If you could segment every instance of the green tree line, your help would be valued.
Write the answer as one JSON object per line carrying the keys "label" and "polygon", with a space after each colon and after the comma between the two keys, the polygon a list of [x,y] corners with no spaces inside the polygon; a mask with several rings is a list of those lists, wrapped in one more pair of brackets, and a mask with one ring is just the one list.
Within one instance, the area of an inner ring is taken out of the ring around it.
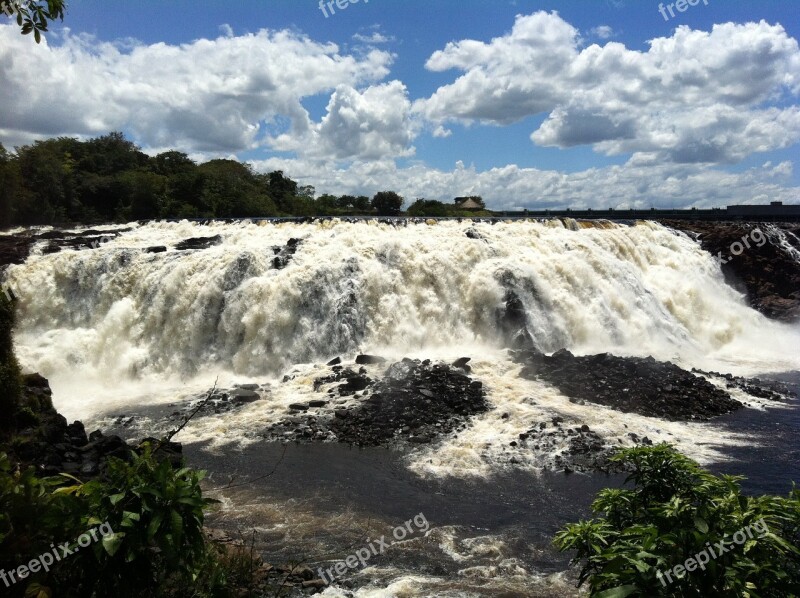
{"label": "green tree line", "polygon": [[[0,227],[49,224],[118,222],[168,218],[236,218],[286,216],[400,215],[405,200],[394,191],[379,191],[374,197],[326,194],[316,198],[314,187],[300,185],[280,171],[261,173],[236,160],[216,159],[199,164],[180,151],[167,151],[154,156],[147,155],[121,133],[113,133],[85,141],[64,137],[50,139],[19,147],[11,154],[0,143]],[[416,200],[407,213],[413,216],[449,216],[468,215],[457,210],[457,206],[431,200]]]}

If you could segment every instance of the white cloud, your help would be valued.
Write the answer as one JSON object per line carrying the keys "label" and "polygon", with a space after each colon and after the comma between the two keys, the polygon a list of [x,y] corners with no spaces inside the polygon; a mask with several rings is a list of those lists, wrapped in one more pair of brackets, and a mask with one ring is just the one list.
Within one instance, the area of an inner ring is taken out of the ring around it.
{"label": "white cloud", "polygon": [[607,25],[603,25],[596,27],[592,28],[589,32],[592,36],[605,40],[609,39],[615,35],[614,31],[612,27]]}
{"label": "white cloud", "polygon": [[581,50],[579,32],[556,13],[538,12],[529,16],[518,16],[511,32],[488,43],[468,39],[450,44],[430,57],[425,66],[431,71],[461,70],[463,74],[428,98],[415,102],[415,110],[436,123],[455,121],[504,125],[544,112],[548,117],[530,137],[538,145],[564,148],[587,144],[608,155],[642,152],[656,154],[658,159],[676,162],[733,163],[753,153],[786,148],[800,141],[800,52],[797,41],[789,37],[782,26],[759,23],[715,25],[711,32],[695,31],[681,25],[671,37],[651,40],[649,52],[630,50],[620,43],[594,44]]}
{"label": "white cloud", "polygon": [[394,37],[387,36],[375,30],[371,35],[367,35],[359,33],[353,35],[353,39],[358,42],[369,44],[381,44],[388,43],[394,41]]}
{"label": "white cloud", "polygon": [[25,141],[38,137],[61,135],[94,135],[122,129],[132,132],[140,144],[152,147],[170,147],[192,152],[238,152],[264,144],[262,125],[287,118],[293,132],[301,138],[314,127],[300,101],[304,98],[331,91],[340,86],[358,87],[379,81],[387,76],[393,57],[388,53],[374,49],[356,56],[342,54],[335,44],[316,42],[304,35],[288,31],[263,31],[253,34],[204,39],[181,45],[158,43],[149,45],[129,41],[124,45],[97,41],[92,36],[65,34],[62,45],[33,45],[12,26],[0,26],[0,130],[5,139]]}
{"label": "white cloud", "polygon": [[793,167],[789,161],[776,166],[766,165],[739,173],[732,173],[702,165],[680,165],[665,163],[639,163],[634,159],[623,165],[589,169],[574,173],[520,167],[513,164],[481,171],[459,162],[449,171],[432,168],[420,163],[400,168],[394,160],[357,161],[346,167],[312,161],[276,158],[252,163],[257,170],[268,171],[279,169],[305,184],[313,184],[319,193],[372,195],[379,190],[393,189],[408,199],[422,197],[450,202],[456,196],[480,194],[492,209],[540,209],[561,207],[584,208],[716,207],[744,203],[762,203],[767,200],[800,203],[800,187],[789,187]]}
{"label": "white cloud", "polygon": [[295,151],[300,155],[321,160],[348,160],[355,159],[368,160],[409,156],[414,153],[414,148],[410,145],[415,135],[416,126],[410,115],[411,105],[405,85],[397,80],[385,84],[371,86],[361,92],[348,85],[341,85],[336,88],[327,106],[327,114],[319,124],[313,124],[301,135],[294,132],[279,136],[270,142],[273,148],[285,151]]}

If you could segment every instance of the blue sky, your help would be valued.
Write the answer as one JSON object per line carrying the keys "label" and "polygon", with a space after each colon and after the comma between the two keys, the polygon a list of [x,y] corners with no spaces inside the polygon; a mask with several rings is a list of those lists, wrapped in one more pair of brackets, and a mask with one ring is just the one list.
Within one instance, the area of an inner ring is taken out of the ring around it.
{"label": "blue sky", "polygon": [[[495,1],[417,1],[362,0],[325,17],[316,0],[215,2],[73,0],[63,25],[56,26],[40,48],[8,26],[0,26],[0,64],[5,51],[17,61],[0,71],[1,97],[13,107],[0,117],[0,141],[9,147],[56,134],[86,137],[121,129],[149,153],[176,147],[198,160],[224,156],[249,161],[259,170],[280,169],[320,191],[373,193],[383,184],[412,197],[444,198],[478,192],[494,207],[673,205],[707,206],[780,200],[800,203],[800,176],[796,168],[800,135],[800,25],[791,2],[703,0],[666,20],[651,0]],[[32,86],[56,89],[49,98]],[[651,51],[651,40],[661,40],[658,53]]]}

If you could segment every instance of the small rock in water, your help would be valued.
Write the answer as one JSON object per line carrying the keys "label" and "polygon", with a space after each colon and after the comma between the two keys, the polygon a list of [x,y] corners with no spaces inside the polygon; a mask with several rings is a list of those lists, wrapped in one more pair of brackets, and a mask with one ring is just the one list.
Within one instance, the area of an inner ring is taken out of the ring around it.
{"label": "small rock in water", "polygon": [[381,364],[386,362],[385,358],[379,356],[367,355],[358,355],[356,359],[356,364],[363,365]]}

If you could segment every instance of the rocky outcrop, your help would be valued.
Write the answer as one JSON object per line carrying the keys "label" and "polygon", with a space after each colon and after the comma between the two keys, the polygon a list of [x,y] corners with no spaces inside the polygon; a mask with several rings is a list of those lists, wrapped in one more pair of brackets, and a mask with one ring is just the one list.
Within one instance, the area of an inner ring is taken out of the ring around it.
{"label": "rocky outcrop", "polygon": [[645,358],[619,357],[608,353],[579,357],[563,349],[549,356],[534,351],[516,352],[515,359],[525,365],[519,375],[527,379],[540,379],[554,386],[576,403],[583,401],[603,405],[619,411],[670,420],[705,420],[740,409],[743,405],[713,384],[669,362],[660,362],[651,357]]}
{"label": "rocky outcrop", "polygon": [[404,440],[414,443],[428,443],[442,435],[450,433],[474,415],[488,410],[482,383],[472,379],[449,365],[416,360],[405,359],[390,366],[383,379],[372,387],[370,396],[356,408],[338,410],[332,428],[339,441],[365,446],[385,444],[393,440]]}
{"label": "rocky outcrop", "polygon": [[[616,466],[609,460],[615,449],[586,424],[566,423],[563,417],[556,416],[548,421],[543,421],[525,432],[518,435],[520,440],[512,442],[512,446],[541,455],[553,455],[542,464],[545,469],[562,470],[567,473],[575,471],[586,472],[600,471],[608,473],[617,470]],[[647,438],[640,441],[637,437],[636,441],[641,444],[651,444]],[[558,453],[556,449],[567,446]],[[512,463],[516,462],[514,457]]]}
{"label": "rocky outcrop", "polygon": [[41,249],[44,254],[60,252],[64,249],[78,250],[95,249],[115,238],[121,234],[132,229],[128,228],[103,231],[90,229],[77,232],[54,230],[39,232],[35,229],[26,230],[18,234],[8,235],[0,235],[0,268],[10,264],[21,264],[26,260],[33,245],[39,242],[47,241],[46,245]]}
{"label": "rocky outcrop", "polygon": [[272,262],[273,268],[279,270],[283,269],[289,264],[301,243],[302,243],[302,240],[291,237],[285,246],[276,246],[272,247],[274,256]]}
{"label": "rocky outcrop", "polygon": [[331,374],[318,378],[314,383],[314,389],[320,392],[323,386],[329,386],[327,399],[314,400],[291,405],[290,410],[296,414],[272,426],[263,434],[269,440],[289,440],[305,442],[317,440],[332,440],[360,446],[377,446],[403,442],[415,444],[426,444],[465,426],[469,418],[489,409],[482,383],[465,374],[466,360],[456,367],[443,363],[406,359],[389,366],[378,382],[369,377],[363,367],[359,371],[340,365],[333,365]]}
{"label": "rocky outcrop", "polygon": [[[259,400],[269,392],[269,386],[256,384],[241,384],[232,388],[226,389],[217,389],[199,396],[180,409],[172,412],[169,419],[173,422],[178,421],[188,417],[199,418],[217,415],[238,410],[244,406]],[[126,416],[119,416],[114,424],[125,425]]]}
{"label": "rocky outcrop", "polygon": [[[699,242],[702,248],[718,258],[728,283],[745,293],[751,306],[770,318],[790,322],[800,320],[800,228],[799,224],[779,224],[666,221],[665,225],[688,234]],[[794,256],[790,248],[796,250]]]}
{"label": "rocky outcrop", "polygon": [[26,421],[18,422],[13,441],[0,449],[8,453],[11,459],[23,466],[33,466],[46,475],[68,473],[85,481],[103,475],[109,459],[116,458],[129,461],[133,452],[142,452],[145,441],[157,448],[157,457],[169,460],[174,467],[180,467],[182,460],[182,446],[178,443],[161,441],[151,438],[143,440],[138,446],[132,446],[116,435],[106,436],[99,430],[87,435],[83,424],[78,421],[68,424],[66,419],[54,409],[50,400],[51,392],[48,381],[38,374],[31,374],[24,377],[24,396],[27,405],[36,405],[36,409],[28,408]]}

